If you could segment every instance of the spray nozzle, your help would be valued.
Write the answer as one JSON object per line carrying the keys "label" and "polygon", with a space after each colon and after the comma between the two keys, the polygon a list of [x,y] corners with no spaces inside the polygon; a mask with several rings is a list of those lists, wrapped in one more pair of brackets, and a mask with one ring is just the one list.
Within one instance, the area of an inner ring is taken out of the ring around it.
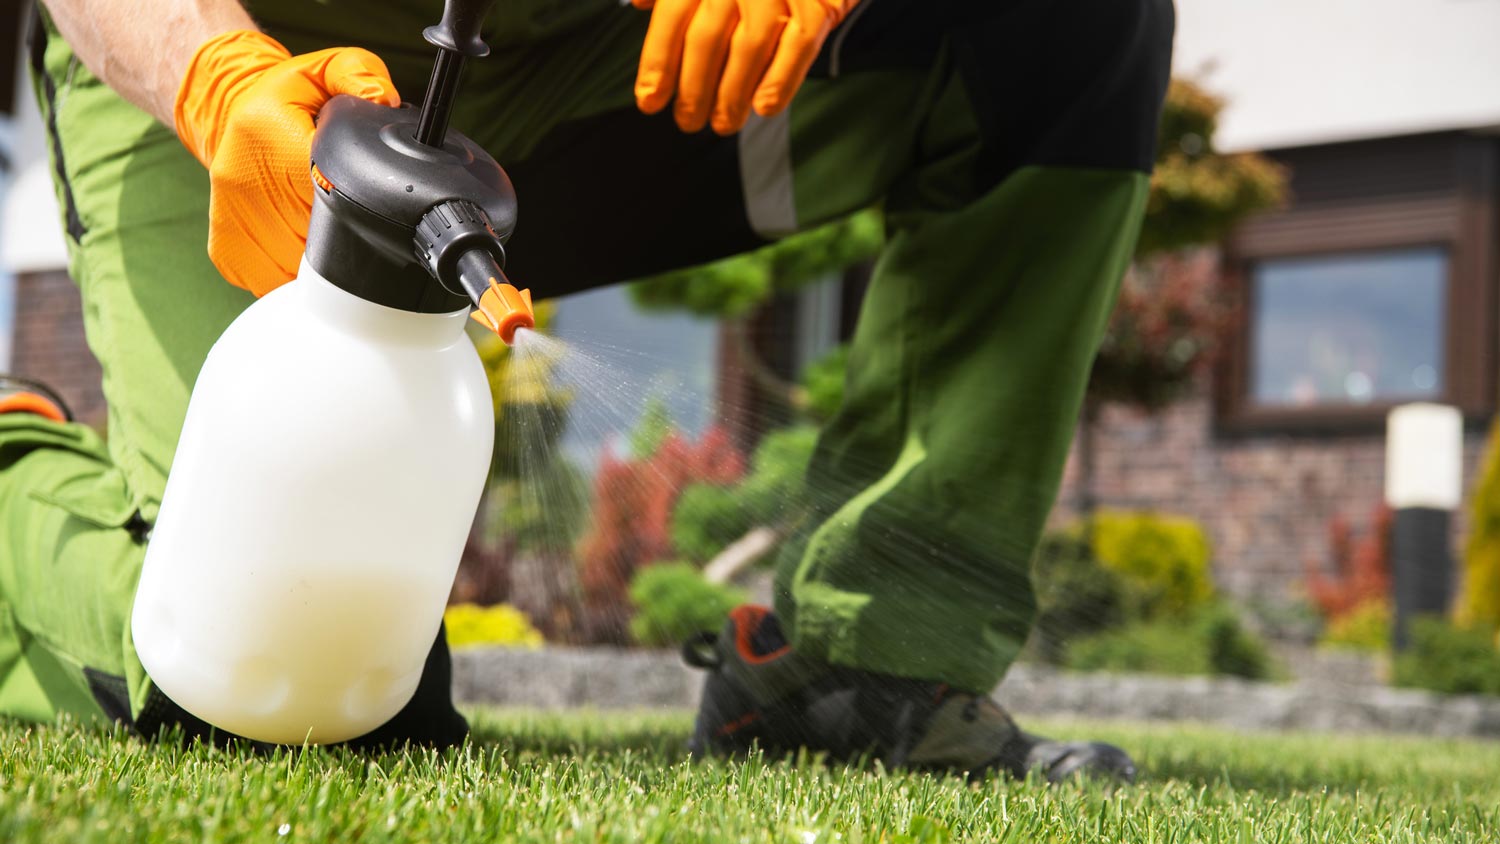
{"label": "spray nozzle", "polygon": [[419,262],[450,292],[468,297],[477,309],[473,314],[475,319],[497,334],[508,344],[513,342],[515,331],[521,327],[534,328],[535,320],[529,291],[519,290],[510,284],[503,271],[505,253],[499,236],[494,230],[484,209],[471,201],[459,199],[439,203],[425,213],[415,230],[414,249]]}
{"label": "spray nozzle", "polygon": [[535,320],[530,291],[518,289],[506,281],[502,272],[487,278],[487,288],[480,298],[477,309],[470,316],[493,331],[508,345],[513,344],[517,330],[521,328],[535,328]]}

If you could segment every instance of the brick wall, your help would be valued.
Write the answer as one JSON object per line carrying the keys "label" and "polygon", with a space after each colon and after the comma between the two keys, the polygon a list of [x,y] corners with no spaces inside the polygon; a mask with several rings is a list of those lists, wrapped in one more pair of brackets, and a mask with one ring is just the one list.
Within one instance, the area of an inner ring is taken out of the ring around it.
{"label": "brick wall", "polygon": [[60,392],[80,420],[99,427],[104,425],[106,408],[100,385],[102,370],[86,344],[82,322],[80,298],[77,289],[64,271],[22,274],[16,280],[14,326],[12,342],[11,372],[43,381]]}
{"label": "brick wall", "polygon": [[[1204,524],[1215,545],[1215,576],[1221,587],[1237,597],[1284,601],[1297,596],[1309,561],[1328,561],[1328,522],[1334,515],[1345,515],[1359,532],[1364,530],[1383,496],[1384,442],[1382,433],[1354,435],[1269,435],[1225,437],[1214,433],[1211,405],[1205,397],[1180,402],[1155,418],[1119,405],[1106,408],[1095,431],[1095,492],[1102,507],[1156,510],[1190,516]],[[1053,516],[1054,524],[1071,518],[1077,499],[1077,459],[1070,459],[1061,494]],[[1484,442],[1483,432],[1469,432],[1465,440],[1465,486],[1473,487]],[[1455,523],[1455,549],[1460,549],[1465,520],[1461,512]]]}

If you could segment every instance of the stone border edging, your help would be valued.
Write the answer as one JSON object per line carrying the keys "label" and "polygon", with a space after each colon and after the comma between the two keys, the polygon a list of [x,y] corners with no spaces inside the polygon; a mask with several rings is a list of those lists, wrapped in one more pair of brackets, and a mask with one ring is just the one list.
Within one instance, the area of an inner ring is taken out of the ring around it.
{"label": "stone border edging", "polygon": [[[1069,673],[1035,666],[1014,666],[996,693],[999,700],[1016,715],[1066,716],[1099,719],[1193,721],[1246,730],[1413,733],[1430,736],[1500,738],[1500,698],[1446,695],[1376,686],[1302,681],[1285,685],[1217,678]],[[545,648],[540,650],[477,649],[454,652],[454,693],[459,702],[549,708],[591,707],[600,709],[695,708],[703,675],[683,665],[675,652],[596,648]]]}
{"label": "stone border edging", "polygon": [[1409,733],[1430,736],[1500,738],[1500,698],[1446,695],[1380,686],[1308,682],[1278,684],[1223,678],[1065,673],[1021,665],[1011,671],[996,694],[1016,714],[1077,716],[1084,718],[1205,722],[1234,729],[1328,732]]}

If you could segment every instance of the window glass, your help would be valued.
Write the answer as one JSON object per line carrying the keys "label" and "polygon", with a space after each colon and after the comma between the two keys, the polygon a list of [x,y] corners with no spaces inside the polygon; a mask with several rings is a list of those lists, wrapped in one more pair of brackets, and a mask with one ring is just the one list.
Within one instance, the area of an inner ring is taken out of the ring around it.
{"label": "window glass", "polygon": [[1440,397],[1444,389],[1443,335],[1448,257],[1441,247],[1264,260],[1252,268],[1253,300],[1251,336],[1250,398],[1256,405],[1267,406],[1350,405]]}

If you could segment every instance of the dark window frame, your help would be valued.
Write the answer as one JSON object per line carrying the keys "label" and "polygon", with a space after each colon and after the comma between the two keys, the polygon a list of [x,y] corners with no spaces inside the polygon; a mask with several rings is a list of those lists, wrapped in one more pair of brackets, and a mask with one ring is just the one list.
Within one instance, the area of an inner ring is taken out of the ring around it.
{"label": "dark window frame", "polygon": [[[1500,247],[1497,176],[1500,171],[1500,141],[1490,137],[1452,133],[1417,139],[1394,139],[1333,147],[1303,157],[1290,150],[1283,159],[1293,167],[1317,168],[1324,159],[1370,177],[1356,189],[1322,190],[1316,172],[1293,173],[1293,191],[1301,180],[1312,184],[1306,195],[1295,196],[1285,209],[1257,216],[1239,229],[1226,245],[1222,271],[1240,303],[1214,383],[1216,427],[1223,433],[1310,432],[1351,433],[1381,430],[1388,410],[1402,402],[1374,401],[1366,404],[1295,407],[1256,404],[1250,394],[1252,365],[1253,269],[1258,261],[1430,247],[1445,249],[1448,258],[1445,308],[1443,394],[1433,400],[1457,406],[1470,421],[1484,421],[1495,411],[1497,371],[1496,305]],[[1451,182],[1419,185],[1403,181],[1401,159],[1415,152],[1451,156]]]}
{"label": "dark window frame", "polygon": [[[23,36],[25,28],[24,22],[30,19],[31,7],[31,0],[21,0],[12,11],[0,13],[0,43],[16,50],[11,56],[24,55],[25,47]],[[19,64],[13,58],[8,61],[0,63],[0,114],[14,114],[19,110],[14,100],[17,86],[16,72]]]}

